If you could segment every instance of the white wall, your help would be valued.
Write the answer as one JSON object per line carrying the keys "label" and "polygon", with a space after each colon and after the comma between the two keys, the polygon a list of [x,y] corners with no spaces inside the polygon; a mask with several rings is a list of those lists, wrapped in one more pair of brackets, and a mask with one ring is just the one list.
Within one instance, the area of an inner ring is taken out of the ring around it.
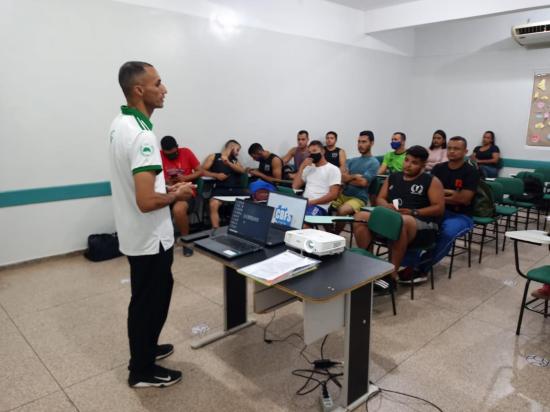
{"label": "white wall", "polygon": [[[340,145],[355,154],[355,137],[360,130],[371,128],[380,139],[405,126],[405,103],[399,98],[409,87],[410,60],[406,57],[336,43],[243,27],[235,36],[218,37],[214,34],[207,19],[108,1],[32,0],[8,0],[0,3],[0,35],[2,39],[0,75],[4,81],[0,103],[0,121],[3,127],[2,149],[0,153],[0,191],[64,185],[108,180],[107,153],[107,130],[123,99],[117,83],[117,68],[126,60],[141,59],[155,64],[169,89],[164,109],[155,112],[152,119],[157,135],[172,134],[184,145],[191,147],[200,158],[218,149],[228,137],[238,138],[245,149],[254,141],[261,141],[269,149],[281,153],[294,143],[296,131],[302,128],[310,130],[312,137],[321,137],[329,128],[339,131]],[[0,225],[9,238],[0,250],[0,265],[81,249],[89,233],[114,230],[108,197],[0,209]],[[384,153],[386,146],[375,147],[375,153]]]}
{"label": "white wall", "polygon": [[482,133],[486,130],[493,130],[496,134],[498,144],[505,158],[540,160],[550,160],[550,151],[525,148],[525,142],[535,69],[550,68],[550,48],[526,49],[516,44],[509,34],[513,25],[526,23],[528,19],[535,21],[550,19],[550,9],[527,12],[431,25],[416,29],[416,55],[414,59],[410,110],[407,118],[408,130],[414,143],[428,144],[433,131],[438,128],[444,129],[449,136],[461,135],[467,138],[472,148],[480,142]]}

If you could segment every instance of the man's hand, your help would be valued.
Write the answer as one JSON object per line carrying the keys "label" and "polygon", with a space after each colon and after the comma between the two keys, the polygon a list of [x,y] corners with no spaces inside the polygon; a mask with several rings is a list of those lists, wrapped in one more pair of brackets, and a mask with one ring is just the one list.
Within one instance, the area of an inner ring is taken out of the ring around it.
{"label": "man's hand", "polygon": [[313,165],[313,159],[309,157],[305,159],[304,159],[300,166],[301,169],[305,168],[305,167]]}
{"label": "man's hand", "polygon": [[230,176],[221,172],[216,174],[216,179],[220,181],[223,181],[227,179]]}
{"label": "man's hand", "polygon": [[454,190],[450,189],[444,189],[444,196],[448,197],[453,195],[455,192]]}
{"label": "man's hand", "polygon": [[186,200],[192,197],[193,193],[193,189],[197,186],[189,182],[185,182],[183,183],[177,183],[174,185],[168,187],[168,191],[176,196],[176,200]]}
{"label": "man's hand", "polygon": [[411,209],[405,208],[401,208],[396,210],[398,211],[398,212],[403,215],[412,215]]}
{"label": "man's hand", "polygon": [[250,169],[249,172],[250,175],[256,177],[260,177],[260,172],[256,169]]}

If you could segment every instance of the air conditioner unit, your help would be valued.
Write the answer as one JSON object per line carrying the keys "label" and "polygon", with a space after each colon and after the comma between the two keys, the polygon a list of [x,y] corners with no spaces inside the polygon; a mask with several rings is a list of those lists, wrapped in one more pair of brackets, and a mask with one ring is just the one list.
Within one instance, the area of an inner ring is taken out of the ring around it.
{"label": "air conditioner unit", "polygon": [[531,23],[519,25],[512,27],[512,36],[519,44],[523,46],[541,45],[548,44],[550,47],[550,21],[545,21],[541,22]]}

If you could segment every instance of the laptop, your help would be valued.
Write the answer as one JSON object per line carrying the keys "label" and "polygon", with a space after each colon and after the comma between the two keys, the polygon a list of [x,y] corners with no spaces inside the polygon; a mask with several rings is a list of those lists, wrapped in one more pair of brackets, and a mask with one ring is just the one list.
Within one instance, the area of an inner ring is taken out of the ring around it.
{"label": "laptop", "polygon": [[212,237],[195,241],[194,245],[221,256],[227,259],[233,259],[262,249],[266,242],[274,209],[264,204],[238,199],[235,202],[228,228],[227,234]]}
{"label": "laptop", "polygon": [[287,195],[276,192],[270,192],[268,198],[267,205],[274,209],[266,245],[271,246],[275,246],[283,244],[286,231],[291,230],[302,229],[307,205],[307,199],[302,197]]}

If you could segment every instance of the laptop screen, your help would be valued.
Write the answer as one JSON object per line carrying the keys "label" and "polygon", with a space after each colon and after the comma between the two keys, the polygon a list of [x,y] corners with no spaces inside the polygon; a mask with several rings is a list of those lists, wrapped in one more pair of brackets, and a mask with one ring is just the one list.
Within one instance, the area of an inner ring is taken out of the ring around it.
{"label": "laptop screen", "polygon": [[267,239],[274,208],[258,203],[236,199],[228,228],[228,233],[251,240],[257,243],[265,244]]}
{"label": "laptop screen", "polygon": [[275,210],[271,223],[281,226],[290,227],[294,229],[302,229],[304,218],[307,205],[307,199],[302,197],[292,196],[282,194],[275,192],[270,192],[269,195],[267,205],[273,207]]}

